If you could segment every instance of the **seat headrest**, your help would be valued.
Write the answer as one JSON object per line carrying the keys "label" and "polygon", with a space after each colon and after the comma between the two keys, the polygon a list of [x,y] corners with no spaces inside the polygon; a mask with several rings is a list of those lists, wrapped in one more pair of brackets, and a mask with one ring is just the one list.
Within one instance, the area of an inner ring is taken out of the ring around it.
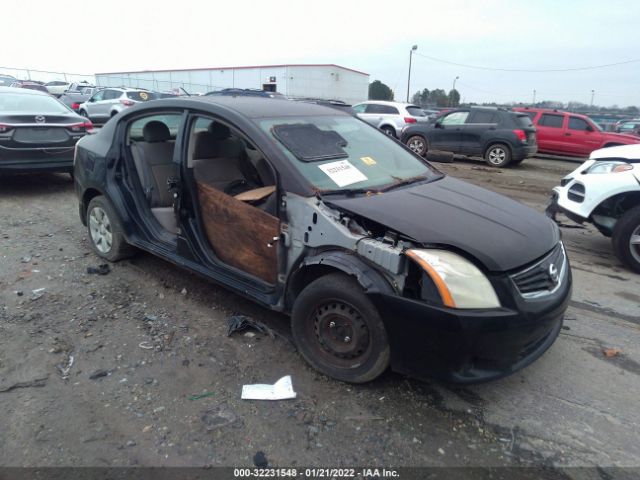
{"label": "seat headrest", "polygon": [[215,135],[208,131],[198,132],[195,136],[194,142],[193,159],[220,158],[238,158],[242,152],[242,145],[239,141],[231,139],[220,140]]}
{"label": "seat headrest", "polygon": [[230,129],[225,125],[215,121],[210,124],[208,128],[208,132],[212,135],[214,139],[219,140],[223,140],[229,138],[231,134]]}
{"label": "seat headrest", "polygon": [[146,123],[143,129],[143,137],[145,141],[150,143],[159,142],[164,142],[170,140],[170,132],[168,126],[162,122],[154,120]]}

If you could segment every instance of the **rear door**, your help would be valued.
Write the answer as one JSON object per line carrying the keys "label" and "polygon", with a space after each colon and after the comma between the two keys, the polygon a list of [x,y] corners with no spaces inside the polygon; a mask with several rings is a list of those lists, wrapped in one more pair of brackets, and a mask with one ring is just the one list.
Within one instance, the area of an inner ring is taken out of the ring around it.
{"label": "rear door", "polygon": [[104,94],[106,90],[101,90],[92,96],[86,103],[85,107],[89,118],[97,120],[102,119],[100,112],[100,107],[103,100]]}
{"label": "rear door", "polygon": [[566,147],[564,126],[565,116],[561,113],[545,113],[540,114],[537,124],[537,141],[540,152],[561,154],[566,152]]}
{"label": "rear door", "polygon": [[460,139],[460,149],[459,153],[466,155],[478,155],[482,154],[483,146],[483,141],[485,134],[489,131],[495,131],[499,120],[497,112],[489,110],[472,109],[464,124],[460,125],[461,132]]}
{"label": "rear door", "polygon": [[469,111],[455,111],[445,115],[435,122],[434,127],[429,132],[428,142],[430,150],[442,150],[456,153],[460,153],[462,138],[462,127],[469,115]]}

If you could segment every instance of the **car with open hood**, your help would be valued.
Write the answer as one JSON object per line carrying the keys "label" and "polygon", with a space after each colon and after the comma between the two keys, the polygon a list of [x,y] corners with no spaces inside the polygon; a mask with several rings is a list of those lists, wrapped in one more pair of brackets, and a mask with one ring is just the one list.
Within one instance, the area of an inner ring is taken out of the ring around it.
{"label": "car with open hood", "polygon": [[604,235],[611,238],[614,251],[617,257],[632,270],[640,273],[640,144],[604,148],[593,152],[588,160],[562,179],[559,186],[554,188],[547,213],[553,219],[559,211],[578,223],[591,223]]}
{"label": "car with open hood", "polygon": [[436,377],[458,382],[472,382],[502,377],[531,363],[545,352],[558,336],[571,291],[571,272],[557,226],[549,218],[517,202],[443,174],[405,146],[357,118],[333,108],[308,103],[250,97],[209,96],[159,100],[129,108],[108,121],[100,131],[79,141],[75,162],[75,183],[81,217],[96,255],[115,262],[140,248],[206,277],[258,303],[291,316],[292,335],[302,356],[316,369],[341,381],[360,382],[370,381],[389,368],[419,378]]}

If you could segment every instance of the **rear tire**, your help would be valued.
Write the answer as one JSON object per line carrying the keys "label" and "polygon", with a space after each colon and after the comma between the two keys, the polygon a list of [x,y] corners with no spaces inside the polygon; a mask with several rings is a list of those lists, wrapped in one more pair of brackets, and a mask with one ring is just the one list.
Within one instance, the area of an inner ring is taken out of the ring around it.
{"label": "rear tire", "polygon": [[508,165],[511,161],[511,152],[508,146],[504,144],[500,143],[496,143],[489,146],[485,152],[484,157],[487,164],[493,167],[502,168]]}
{"label": "rear tire", "polygon": [[120,221],[113,207],[106,197],[102,196],[97,196],[91,200],[87,209],[86,220],[89,239],[93,250],[100,257],[112,262],[114,262],[130,256],[134,253],[133,247],[127,243],[123,233],[123,229]]}
{"label": "rear tire", "polygon": [[640,205],[627,211],[618,220],[613,230],[612,241],[614,252],[621,261],[635,272],[640,273]]}
{"label": "rear tire", "polygon": [[396,138],[396,133],[394,128],[390,126],[384,126],[380,128],[382,129],[381,130],[388,135],[394,138]]}
{"label": "rear tire", "polygon": [[413,135],[407,139],[406,143],[407,147],[419,156],[424,157],[426,153],[428,148],[426,139],[420,135]]}
{"label": "rear tire", "polygon": [[323,276],[309,284],[297,297],[293,307],[292,318],[292,331],[295,342],[301,354],[311,366],[326,375],[345,382],[362,383],[373,380],[388,368],[390,356],[390,349],[384,324],[377,310],[355,279],[340,272]]}

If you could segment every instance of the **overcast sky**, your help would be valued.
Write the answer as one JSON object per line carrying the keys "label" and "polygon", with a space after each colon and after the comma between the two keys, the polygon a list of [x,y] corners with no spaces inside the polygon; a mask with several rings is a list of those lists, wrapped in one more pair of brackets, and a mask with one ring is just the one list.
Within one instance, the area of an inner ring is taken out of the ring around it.
{"label": "overcast sky", "polygon": [[[533,1],[489,0],[427,1],[273,0],[269,2],[234,1],[123,1],[95,2],[15,1],[3,1],[2,28],[3,47],[0,56],[0,66],[83,73],[293,63],[334,63],[370,73],[371,81],[378,79],[390,85],[399,100],[406,98],[408,59],[411,45],[419,45],[416,53],[457,63],[491,68],[537,70],[587,67],[640,59],[639,37],[640,1],[549,0]],[[537,100],[581,101],[589,104],[594,89],[596,105],[640,105],[640,62],[590,70],[538,73],[491,71],[451,65],[416,55],[413,59],[411,92],[424,88],[451,88],[455,76],[463,101],[531,101],[535,88]]]}

